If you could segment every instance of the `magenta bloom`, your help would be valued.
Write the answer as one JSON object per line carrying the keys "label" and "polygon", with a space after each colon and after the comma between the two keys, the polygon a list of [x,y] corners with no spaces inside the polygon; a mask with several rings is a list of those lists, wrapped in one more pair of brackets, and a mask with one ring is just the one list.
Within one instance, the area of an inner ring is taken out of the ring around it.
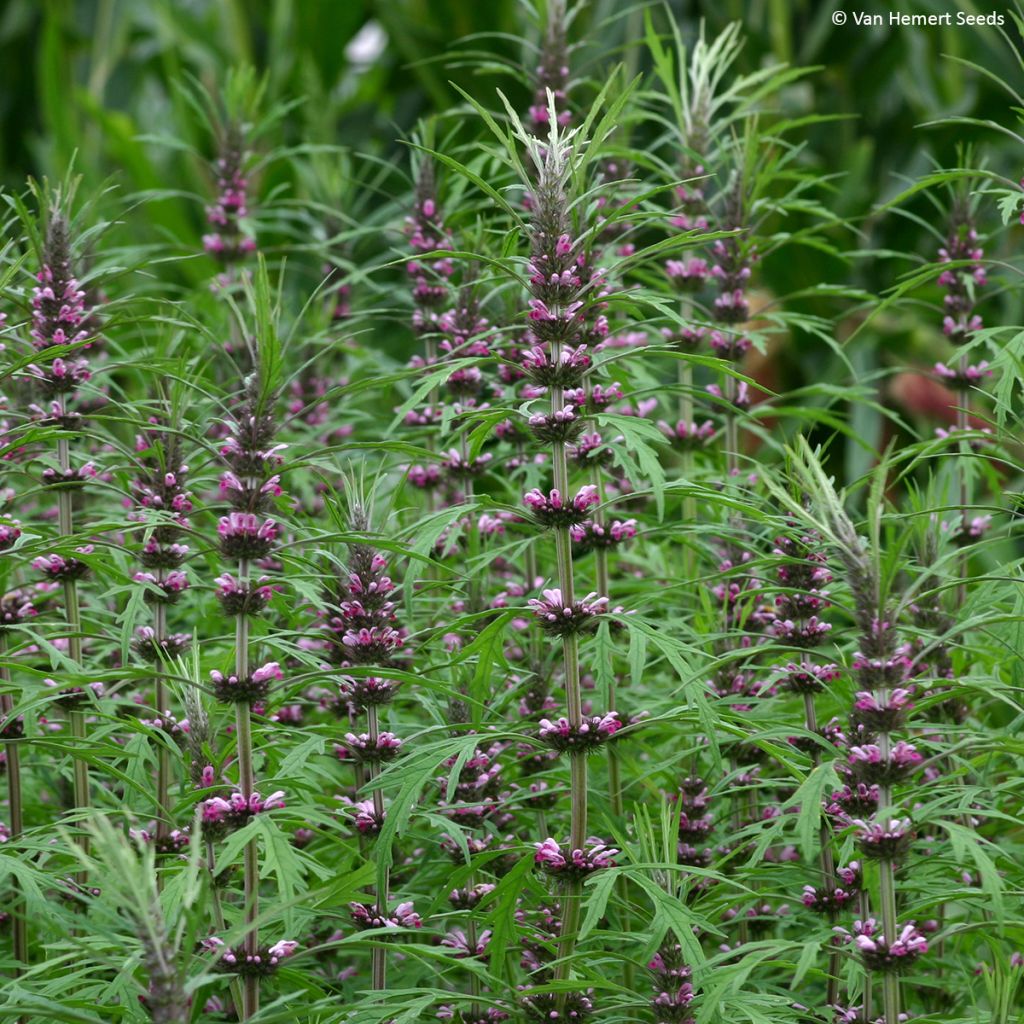
{"label": "magenta bloom", "polygon": [[211,671],[210,675],[214,685],[214,691],[218,700],[224,703],[254,703],[264,699],[269,692],[271,682],[283,680],[284,674],[277,662],[269,662],[254,671],[248,677],[240,678],[235,674],[226,675],[218,670]]}
{"label": "magenta bloom", "polygon": [[859,847],[864,856],[878,860],[898,860],[906,854],[915,836],[912,824],[909,818],[895,819],[886,822],[878,821],[869,822],[862,819],[853,819],[852,824],[857,827],[857,838]]}
{"label": "magenta bloom", "polygon": [[415,912],[414,905],[410,900],[397,905],[391,913],[382,913],[373,905],[352,902],[348,905],[352,919],[356,926],[362,930],[381,928],[391,929],[408,928],[419,928],[423,925],[420,916]]}
{"label": "magenta bloom", "polygon": [[534,614],[542,629],[555,635],[564,636],[596,627],[596,617],[607,610],[608,598],[598,596],[592,592],[582,599],[575,600],[570,604],[565,603],[560,589],[553,588],[544,590],[541,598],[528,600],[528,606]]}
{"label": "magenta bloom", "polygon": [[585,849],[570,849],[561,847],[554,838],[549,838],[540,843],[536,843],[535,864],[546,873],[558,878],[583,878],[598,870],[615,866],[614,857],[619,851],[606,845],[595,839],[589,840]]}
{"label": "magenta bloom", "polygon": [[538,488],[533,488],[524,495],[523,502],[531,511],[535,520],[541,525],[547,527],[566,527],[582,523],[586,520],[589,509],[601,503],[596,485],[584,485],[573,498],[567,500],[556,487],[546,494]]}
{"label": "magenta bloom", "polygon": [[695,292],[700,290],[704,285],[709,275],[709,269],[706,260],[695,257],[690,257],[684,260],[670,260],[666,262],[665,271],[670,282],[679,292]]}
{"label": "magenta bloom", "polygon": [[269,554],[279,533],[277,524],[271,519],[262,520],[256,514],[233,511],[218,520],[218,533],[221,539],[221,550],[225,557],[240,560],[249,560],[261,558]]}
{"label": "magenta bloom", "polygon": [[609,739],[623,726],[616,711],[600,716],[586,716],[578,727],[574,727],[567,718],[562,717],[553,722],[546,718],[540,720],[539,727],[539,737],[555,749],[561,751],[579,750],[592,751]]}
{"label": "magenta bloom", "polygon": [[246,824],[252,816],[285,806],[284,791],[277,791],[264,799],[255,791],[247,798],[240,792],[235,791],[228,798],[212,797],[201,803],[202,813],[201,821],[204,828],[219,835],[239,828]]}
{"label": "magenta bloom", "polygon": [[854,921],[852,934],[843,929],[835,930],[855,944],[866,967],[871,970],[886,972],[901,972],[909,968],[917,959],[928,951],[928,942],[912,921],[903,926],[896,938],[890,943],[885,940],[875,919],[871,918],[864,921]]}

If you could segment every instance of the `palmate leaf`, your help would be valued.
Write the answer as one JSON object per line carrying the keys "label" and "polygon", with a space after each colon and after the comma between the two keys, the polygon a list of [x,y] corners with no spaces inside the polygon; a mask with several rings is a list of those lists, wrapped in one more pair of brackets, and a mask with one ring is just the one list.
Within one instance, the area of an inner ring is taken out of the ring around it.
{"label": "palmate leaf", "polygon": [[670,929],[682,948],[685,961],[698,972],[705,961],[704,951],[694,933],[695,928],[708,924],[700,915],[696,915],[678,898],[666,892],[655,882],[642,873],[624,869],[638,886],[649,896],[654,912],[654,917],[649,930],[654,935],[663,934],[666,929]]}

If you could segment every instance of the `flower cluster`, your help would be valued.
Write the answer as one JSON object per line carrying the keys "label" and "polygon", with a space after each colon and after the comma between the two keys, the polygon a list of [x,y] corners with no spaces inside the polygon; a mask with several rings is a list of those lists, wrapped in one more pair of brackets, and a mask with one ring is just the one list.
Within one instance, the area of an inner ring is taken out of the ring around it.
{"label": "flower cluster", "polygon": [[216,698],[221,702],[230,704],[239,703],[252,704],[263,700],[269,694],[271,682],[283,680],[284,674],[277,662],[268,662],[241,679],[236,673],[226,674],[217,670],[210,672]]}
{"label": "flower cluster", "polygon": [[561,846],[554,838],[547,838],[543,842],[535,844],[536,850],[534,858],[535,864],[546,873],[563,880],[582,879],[599,870],[616,866],[614,858],[619,851],[595,839],[589,840],[587,846],[581,849],[571,849]]}
{"label": "flower cluster", "polygon": [[565,752],[578,750],[588,752],[595,750],[614,735],[623,725],[615,711],[604,715],[585,716],[578,726],[573,726],[564,715],[553,722],[545,717],[540,723],[539,734],[540,739],[559,752]]}
{"label": "flower cluster", "polygon": [[292,940],[281,940],[269,947],[261,947],[254,952],[248,952],[242,947],[229,947],[219,937],[211,936],[201,942],[202,948],[218,957],[214,968],[219,972],[243,976],[268,977],[274,973],[283,961],[292,956],[299,947],[299,942]]}
{"label": "flower cluster", "polygon": [[[87,308],[85,291],[73,273],[71,262],[70,225],[62,214],[54,212],[47,229],[43,264],[37,275],[37,283],[32,296],[32,320],[30,334],[33,347],[40,352],[56,347],[74,346],[83,347],[90,337],[87,327],[91,311]],[[84,368],[85,364],[73,357],[64,365]]]}
{"label": "flower cluster", "polygon": [[336,665],[394,665],[406,639],[406,631],[398,627],[395,601],[396,587],[388,573],[388,563],[384,556],[365,544],[352,544],[348,567],[339,573],[325,594],[326,609],[323,625],[329,659]]}
{"label": "flower cluster", "polygon": [[654,995],[650,1001],[656,1024],[693,1024],[694,1019],[689,1011],[695,995],[691,979],[691,969],[684,961],[680,944],[665,942],[647,965],[654,977]]}
{"label": "flower cluster", "polygon": [[335,751],[339,759],[360,762],[371,761],[381,763],[395,760],[402,746],[402,741],[391,732],[381,732],[375,738],[366,733],[357,735],[350,732],[345,735],[345,745],[335,745]]}
{"label": "flower cluster", "polygon": [[836,884],[819,887],[807,885],[803,889],[802,901],[805,907],[821,914],[835,915],[850,906],[860,894],[862,883],[862,875],[860,863],[854,860],[847,867],[836,870]]}
{"label": "flower cluster", "polygon": [[[965,203],[959,203],[954,209],[946,242],[937,255],[940,264],[960,264],[943,270],[938,279],[938,284],[945,289],[943,331],[954,345],[965,345],[982,327],[982,318],[973,312],[976,299],[976,289],[986,284],[986,271],[981,262],[985,253],[978,243],[978,236],[969,209]],[[974,368],[975,375],[984,372],[986,366]]]}
{"label": "flower cluster", "polygon": [[[75,581],[84,577],[89,572],[89,565],[85,560],[70,556],[65,556],[57,553],[53,553],[45,556],[40,556],[32,560],[32,567],[42,574],[48,581],[57,582]],[[94,549],[91,544],[76,548],[76,553],[86,555],[92,554]]]}
{"label": "flower cluster", "polygon": [[874,743],[851,747],[848,758],[848,765],[852,776],[857,782],[876,783],[883,785],[890,785],[906,779],[912,775],[923,761],[923,757],[911,743],[901,740],[888,749]]}
{"label": "flower cluster", "polygon": [[222,835],[240,828],[246,824],[254,815],[285,806],[283,791],[277,791],[264,799],[255,790],[247,797],[236,791],[227,798],[215,796],[207,799],[201,803],[201,821],[204,832],[209,835]]}
{"label": "flower cluster", "polygon": [[553,0],[547,5],[548,16],[541,48],[540,59],[536,72],[533,102],[528,111],[536,134],[543,138],[550,123],[550,104],[548,95],[549,89],[554,99],[555,116],[560,126],[568,125],[571,120],[571,113],[566,105],[570,71],[567,38],[567,20],[564,0]]}
{"label": "flower cluster", "polygon": [[416,929],[422,927],[422,920],[416,912],[412,902],[407,901],[398,904],[390,913],[375,906],[356,902],[349,903],[349,911],[354,924],[361,930],[382,928],[389,929],[411,928]]}
{"label": "flower cluster", "polygon": [[866,967],[873,971],[900,973],[907,970],[923,955],[928,952],[928,941],[912,922],[905,924],[891,940],[886,940],[880,933],[880,927],[874,918],[854,921],[852,930],[837,929],[837,933],[846,940],[854,943]]}
{"label": "flower cluster", "polygon": [[535,520],[539,525],[550,528],[569,527],[586,522],[589,510],[601,502],[595,485],[585,485],[571,498],[562,495],[558,488],[553,488],[546,494],[538,488],[533,488],[524,495],[523,502],[530,510]]}
{"label": "flower cluster", "polygon": [[589,520],[570,526],[570,535],[578,551],[583,552],[598,549],[609,549],[624,544],[637,536],[637,523],[635,519],[622,521],[617,519],[609,523],[601,523]]}
{"label": "flower cluster", "polygon": [[242,126],[232,123],[227,129],[221,147],[221,152],[214,166],[218,193],[214,203],[206,207],[206,218],[213,231],[204,235],[202,239],[204,250],[227,267],[242,260],[256,250],[256,241],[247,226],[248,208],[248,181],[245,175],[245,166],[248,158]]}
{"label": "flower cluster", "polygon": [[[405,221],[410,247],[417,255],[452,249],[450,232],[445,228],[437,197],[433,163],[425,157],[420,164],[416,185],[416,195],[413,214]],[[416,311],[413,324],[419,332],[435,329],[437,318],[433,310],[447,302],[449,291],[448,280],[455,270],[451,259],[444,258],[427,261],[417,258],[405,264],[412,284],[412,295]]]}
{"label": "flower cluster", "polygon": [[566,602],[563,598],[561,590],[557,588],[544,589],[541,598],[528,600],[528,605],[542,629],[557,636],[565,636],[596,628],[598,616],[607,610],[608,598],[591,593],[584,598]]}

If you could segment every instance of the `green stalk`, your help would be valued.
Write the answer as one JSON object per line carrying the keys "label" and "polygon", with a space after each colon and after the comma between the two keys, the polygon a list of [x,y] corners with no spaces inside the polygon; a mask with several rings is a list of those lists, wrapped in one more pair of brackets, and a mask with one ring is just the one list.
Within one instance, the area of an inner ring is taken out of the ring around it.
{"label": "green stalk", "polygon": [[[165,739],[164,725],[169,711],[167,688],[161,664],[159,665],[154,681],[154,695],[158,722],[160,723],[161,736],[158,748],[157,787],[157,814],[156,833],[158,840],[166,837],[170,831],[171,817],[169,808],[170,766],[170,752]],[[167,634],[167,605],[161,601],[154,606],[154,631],[157,648],[161,650]],[[162,568],[158,570],[158,579],[163,580],[165,570]]]}
{"label": "green stalk", "polygon": [[[210,877],[211,893],[211,899],[215,924],[219,934],[225,934],[227,927],[220,896],[220,889],[216,880],[216,861],[214,843],[210,840],[206,840],[207,868]],[[226,1007],[229,1015],[234,1007],[241,1007],[243,1003],[240,981],[237,976],[232,976],[229,984],[233,1006]]]}
{"label": "green stalk", "polygon": [[[873,977],[870,970],[865,970],[863,997],[863,1016],[865,1020],[871,1020],[873,1016]],[[859,900],[860,919],[865,922],[871,915],[870,899],[867,890],[862,890]]]}
{"label": "green stalk", "polygon": [[[87,809],[90,803],[88,764],[81,756],[74,756],[85,747],[86,735],[85,711],[71,708],[68,712],[69,731],[73,741],[73,778],[74,810],[79,811]],[[68,655],[80,671],[82,667],[82,628],[76,580],[66,580],[62,583],[68,634]],[[62,487],[58,492],[58,523],[59,533],[62,538],[69,538],[74,534],[73,521],[72,490]],[[70,446],[68,438],[60,437],[57,443],[59,464],[64,475],[71,469]],[[84,854],[89,855],[89,841],[85,834],[81,834],[77,841]],[[86,885],[88,874],[83,870],[75,873],[75,882],[80,885]]]}
{"label": "green stalk", "polygon": [[[884,937],[888,946],[894,943],[898,935],[895,877],[895,864],[891,859],[879,861],[879,894]],[[896,973],[888,971],[883,974],[883,999],[885,1024],[899,1024],[900,1006],[899,979]],[[892,800],[890,786],[879,785],[879,815],[887,814]],[[878,742],[883,763],[889,760],[890,742],[889,733],[879,733]],[[888,700],[887,690],[881,689],[880,702]]]}
{"label": "green stalk", "polygon": [[[570,794],[571,804],[570,849],[583,849],[587,835],[587,773],[586,754],[573,750],[570,754]],[[565,980],[568,975],[570,959],[574,950],[579,924],[582,895],[582,881],[575,880],[567,884],[564,895],[559,945],[559,961],[555,970],[556,980]],[[568,720],[575,730],[582,725],[582,698],[580,680],[578,638],[574,633],[562,637],[562,647]],[[568,527],[557,527],[555,537],[558,578],[564,606],[569,607],[574,603],[575,595],[570,534]],[[553,444],[553,483],[566,500],[569,496],[569,478],[566,447],[562,442]],[[559,413],[565,404],[562,388],[554,385],[551,389],[551,413]],[[552,343],[552,359],[556,363],[560,357],[560,345]],[[559,1006],[564,1005],[564,993],[558,999]]]}
{"label": "green stalk", "polygon": [[[957,396],[956,427],[960,436],[959,445],[959,457],[955,462],[960,510],[960,524],[962,539],[966,539],[969,523],[969,504],[970,496],[965,461],[970,452],[970,445],[962,438],[970,426],[969,404],[970,400],[968,387],[958,388]],[[963,607],[966,597],[969,558],[965,550],[959,560],[959,581],[956,593],[957,607]],[[969,363],[965,355],[961,355],[959,367],[962,375]]]}
{"label": "green stalk", "polygon": [[[243,942],[243,948],[248,955],[255,955],[258,949],[258,929],[257,925],[259,886],[258,841],[254,837],[246,845],[243,859],[245,919],[247,929]],[[247,800],[255,789],[251,711],[249,702],[239,701],[235,703],[236,719],[236,740],[240,791]],[[249,675],[249,625],[247,615],[243,612],[236,617],[236,643],[235,672],[240,681]],[[247,1020],[259,1011],[259,978],[249,974],[244,980],[241,1020]],[[243,558],[238,565],[239,584],[247,585],[249,577],[249,561]]]}
{"label": "green stalk", "polygon": [[[19,742],[11,740],[4,744],[7,761],[7,774],[11,841],[16,846],[24,831]],[[29,961],[27,922],[23,895],[17,877],[11,879],[13,894],[11,910],[13,921],[13,949],[16,962],[15,977],[20,977]],[[6,688],[11,682],[10,668],[6,660],[8,649],[6,636],[0,630],[0,683],[4,684],[4,691],[0,696],[0,710],[9,729],[13,726],[13,716],[14,700]]]}
{"label": "green stalk", "polygon": [[[831,835],[827,825],[823,819],[819,831],[819,859],[820,873],[828,890],[834,890],[837,884],[837,879],[831,843]],[[838,1002],[839,986],[840,947],[838,937],[833,935],[830,940],[827,973],[827,992],[826,1005],[834,1005]],[[808,732],[817,734],[818,729],[816,711],[813,694],[805,692],[803,696],[805,715],[805,727]],[[837,920],[837,915],[833,912],[829,914],[830,924],[834,926]],[[816,748],[811,760],[816,767],[819,759]]]}
{"label": "green stalk", "polygon": [[[386,976],[386,949],[381,943],[372,948],[371,957],[372,989],[381,991],[387,988]],[[379,708],[375,705],[368,705],[366,709],[371,748],[375,749],[380,732],[379,723]],[[376,901],[377,912],[383,917],[387,915],[388,903],[389,871],[385,870],[382,884],[377,888]],[[374,812],[378,819],[382,821],[384,814],[383,791],[379,787],[372,790]],[[367,765],[368,780],[372,782],[379,773],[379,766],[375,760],[370,760]]]}

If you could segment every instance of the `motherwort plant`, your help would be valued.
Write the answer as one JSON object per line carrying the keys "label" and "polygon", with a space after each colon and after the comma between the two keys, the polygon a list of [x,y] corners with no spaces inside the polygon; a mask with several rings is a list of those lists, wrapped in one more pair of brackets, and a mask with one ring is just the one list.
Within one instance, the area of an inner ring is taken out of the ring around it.
{"label": "motherwort plant", "polygon": [[[234,568],[219,577],[217,595],[226,613],[234,618],[234,666],[231,672],[212,672],[214,692],[220,702],[234,707],[239,803],[247,813],[267,809],[255,789],[252,707],[265,701],[272,684],[283,679],[283,672],[276,661],[253,668],[249,621],[266,608],[271,592],[266,578],[255,575],[273,550],[282,530],[278,522],[269,515],[275,498],[282,494],[279,471],[284,445],[275,443],[274,393],[261,377],[257,360],[256,369],[244,382],[242,392],[230,414],[220,454],[226,466],[220,480],[220,492],[229,509],[218,521],[221,556]],[[244,890],[246,930],[243,946],[245,957],[256,957],[259,952],[257,924],[260,882],[257,838],[250,839],[244,850]],[[243,1020],[259,1011],[259,972],[244,972]]]}
{"label": "motherwort plant", "polygon": [[155,664],[153,699],[154,726],[159,732],[156,807],[157,816],[156,837],[159,844],[170,834],[172,822],[169,792],[171,777],[171,738],[176,722],[171,713],[164,664],[184,653],[191,640],[186,634],[168,632],[168,611],[189,587],[189,579],[183,565],[190,549],[182,541],[190,526],[189,515],[193,506],[187,483],[188,466],[182,460],[180,434],[164,428],[156,418],[136,436],[135,447],[136,474],[129,487],[135,507],[131,514],[143,527],[145,538],[139,556],[143,568],[134,574],[134,580],[143,585],[145,600],[152,609],[152,623],[139,627],[135,638],[135,650]]}
{"label": "motherwort plant", "polygon": [[[523,500],[535,525],[554,533],[557,583],[529,602],[539,628],[560,642],[567,715],[541,722],[540,739],[569,758],[571,813],[567,846],[550,836],[537,845],[537,865],[562,883],[560,947],[556,978],[566,978],[579,928],[582,880],[593,871],[611,864],[614,851],[588,837],[587,756],[622,727],[616,713],[584,715],[581,686],[579,636],[595,628],[609,601],[595,593],[577,597],[572,556],[572,529],[586,522],[600,499],[594,484],[584,484],[573,493],[568,459],[569,445],[579,434],[579,414],[565,399],[566,390],[580,387],[592,359],[583,340],[586,304],[593,300],[580,269],[586,265],[586,239],[574,193],[581,168],[579,134],[559,130],[553,95],[549,94],[549,130],[545,142],[517,129],[533,168],[529,266],[529,319],[536,342],[522,361],[529,381],[547,393],[548,409],[530,420],[535,438],[551,447],[552,487],[528,490]],[[547,1001],[538,995],[527,1004],[539,1015]],[[566,1000],[559,996],[552,1014],[566,1013]]]}
{"label": "motherwort plant", "polygon": [[[28,367],[43,401],[37,414],[41,425],[51,428],[56,439],[56,463],[44,466],[40,477],[43,488],[56,496],[58,550],[34,558],[33,567],[61,593],[66,624],[66,651],[76,673],[83,676],[83,626],[80,607],[79,583],[89,571],[88,556],[94,552],[91,543],[71,548],[75,541],[75,498],[98,473],[93,462],[75,455],[72,445],[82,429],[82,417],[74,401],[92,374],[88,350],[90,343],[90,310],[86,304],[86,293],[73,268],[72,227],[68,210],[71,197],[57,195],[48,211],[33,295],[30,338],[36,361]],[[78,685],[60,689],[57,701],[66,707],[71,738],[78,754],[73,756],[74,806],[80,810],[90,806],[89,765],[85,757],[87,687]],[[98,684],[92,692],[103,691]]]}
{"label": "motherwort plant", "polygon": [[[388,560],[364,539],[349,543],[347,564],[328,583],[324,597],[323,631],[327,661],[340,675],[340,706],[347,710],[351,720],[366,719],[366,732],[348,732],[335,751],[341,759],[354,764],[360,799],[353,806],[352,824],[365,851],[373,849],[372,842],[385,825],[386,810],[379,778],[383,766],[399,757],[403,743],[395,733],[381,728],[381,709],[391,703],[399,686],[386,673],[402,664],[408,632],[397,620],[398,589],[388,572]],[[390,911],[389,870],[382,867],[373,902],[350,902],[351,919],[359,930],[421,926],[411,902],[403,902]],[[374,944],[371,955],[372,988],[383,991],[387,986],[387,950],[383,944]],[[366,534],[371,524],[366,508],[353,500],[348,525],[351,534]],[[363,799],[368,788],[370,799]]]}
{"label": "motherwort plant", "polygon": [[897,738],[911,706],[909,647],[898,637],[893,603],[881,565],[883,471],[877,471],[868,499],[868,538],[861,537],[846,512],[842,499],[805,441],[792,455],[796,476],[812,501],[811,511],[791,499],[782,489],[774,486],[775,496],[828,542],[842,568],[850,592],[858,646],[849,669],[857,689],[851,716],[851,743],[845,764],[839,768],[848,785],[834,800],[836,824],[851,828],[862,856],[877,866],[878,888],[872,896],[881,919],[863,912],[850,929],[840,928],[837,932],[856,949],[867,975],[860,1020],[873,1021],[871,1003],[874,976],[880,975],[885,1024],[901,1024],[900,976],[928,951],[928,941],[913,921],[900,921],[896,880],[898,867],[905,860],[915,837],[915,828],[901,806],[898,787],[915,776],[924,759],[913,743]]}

